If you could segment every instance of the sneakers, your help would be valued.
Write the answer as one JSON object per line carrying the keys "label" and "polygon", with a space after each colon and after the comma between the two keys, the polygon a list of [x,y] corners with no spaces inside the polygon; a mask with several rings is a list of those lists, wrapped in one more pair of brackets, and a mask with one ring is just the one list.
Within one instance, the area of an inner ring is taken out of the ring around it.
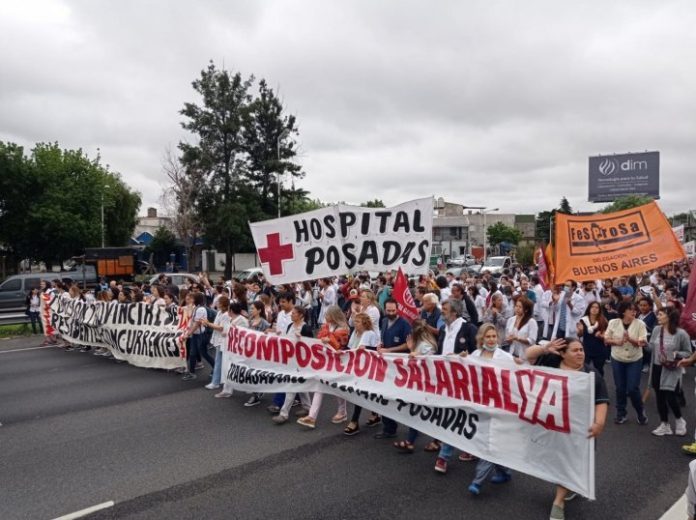
{"label": "sneakers", "polygon": [[468,490],[472,495],[477,496],[480,494],[481,490],[480,485],[476,484],[477,483],[472,483],[468,488]]}
{"label": "sneakers", "polygon": [[316,427],[316,420],[308,416],[304,416],[297,420],[297,423],[308,428],[313,429]]}
{"label": "sneakers", "polygon": [[221,387],[221,385],[217,384],[210,383],[206,385],[203,387],[209,390],[215,390]]}
{"label": "sneakers", "polygon": [[446,474],[447,470],[447,462],[444,458],[440,457],[438,457],[435,464],[434,469],[437,472],[442,474]]}
{"label": "sneakers", "polygon": [[195,367],[196,370],[201,370],[205,367],[204,366],[202,362],[198,362]]}
{"label": "sneakers", "polygon": [[618,425],[619,425],[623,424],[627,422],[627,417],[625,416],[618,416],[614,419],[614,423]]}
{"label": "sneakers", "polygon": [[477,460],[478,459],[474,456],[466,452],[462,452],[458,457],[458,461],[459,460],[463,462],[469,462]]}
{"label": "sneakers", "polygon": [[272,421],[276,424],[280,425],[283,424],[288,421],[288,417],[279,414],[273,417],[272,416]]}
{"label": "sneakers", "polygon": [[564,499],[565,502],[568,502],[573,500],[578,496],[577,493],[573,492],[569,492]]}
{"label": "sneakers", "polygon": [[229,398],[233,395],[232,394],[231,392],[227,392],[223,390],[223,391],[220,392],[214,395],[215,398]]}
{"label": "sneakers", "polygon": [[648,422],[648,417],[646,413],[644,411],[638,418],[638,424],[642,426],[647,424]]}
{"label": "sneakers", "polygon": [[278,414],[280,411],[280,407],[277,406],[273,404],[267,407],[267,411],[272,414]]}
{"label": "sneakers", "polygon": [[183,381],[189,381],[197,379],[197,377],[195,374],[191,373],[187,373],[183,375],[182,380]]}
{"label": "sneakers", "polygon": [[550,520],[565,520],[564,510],[565,509],[555,504],[553,504],[550,515]]}
{"label": "sneakers", "polygon": [[692,455],[696,455],[696,442],[693,443],[685,445],[683,445],[681,449],[685,454]]}
{"label": "sneakers", "polygon": [[262,402],[261,401],[260,397],[253,393],[250,397],[244,404],[245,407],[252,407],[260,404]]}
{"label": "sneakers", "polygon": [[672,435],[673,433],[672,429],[669,423],[662,422],[656,429],[651,432],[653,435],[662,437],[660,436]]}
{"label": "sneakers", "polygon": [[683,436],[687,435],[686,422],[683,417],[678,419],[677,419],[675,423],[675,435],[679,436]]}

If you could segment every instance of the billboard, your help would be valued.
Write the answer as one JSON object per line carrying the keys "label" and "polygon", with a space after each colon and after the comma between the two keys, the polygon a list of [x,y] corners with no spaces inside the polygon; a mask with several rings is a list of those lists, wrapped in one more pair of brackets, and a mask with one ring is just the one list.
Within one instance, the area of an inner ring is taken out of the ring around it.
{"label": "billboard", "polygon": [[622,154],[607,156],[599,156],[589,157],[589,194],[588,201],[593,202],[612,202],[620,197],[628,195],[646,195],[659,200],[659,151],[652,152]]}

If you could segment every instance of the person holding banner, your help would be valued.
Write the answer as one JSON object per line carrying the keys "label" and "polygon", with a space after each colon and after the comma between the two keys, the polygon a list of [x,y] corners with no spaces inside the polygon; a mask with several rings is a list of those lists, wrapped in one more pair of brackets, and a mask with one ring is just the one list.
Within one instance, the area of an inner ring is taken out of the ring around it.
{"label": "person holding banner", "polygon": [[[243,314],[246,310],[239,301],[230,301],[228,313],[229,315],[229,321],[228,330],[230,327],[245,328],[249,328],[249,322]],[[223,385],[223,390],[213,396],[216,398],[230,398],[232,395],[231,385],[226,381]]]}
{"label": "person holding banner", "polygon": [[[495,326],[491,324],[484,324],[479,330],[476,338],[478,347],[471,355],[484,360],[501,360],[509,362],[515,362],[512,355],[499,348],[499,341],[497,331]],[[511,480],[511,473],[509,469],[501,465],[490,462],[483,459],[479,459],[476,466],[475,477],[468,489],[470,493],[476,496],[480,494],[483,483],[487,480],[495,484],[502,484]]]}
{"label": "person holding banner", "polygon": [[[367,313],[359,312],[351,317],[355,328],[349,339],[348,344],[348,349],[364,349],[375,350],[379,342],[379,337],[374,331],[371,317]],[[360,431],[359,426],[359,420],[362,409],[360,405],[354,405],[352,416],[350,421],[344,430],[344,434],[348,436],[356,435]],[[380,416],[373,412],[367,422],[368,427],[375,426],[381,422]]]}
{"label": "person holding banner", "polygon": [[[585,355],[583,346],[580,341],[571,339],[567,342],[560,338],[543,345],[537,345],[530,347],[527,351],[527,358],[530,364],[555,368],[571,371],[595,372],[594,382],[595,396],[594,421],[588,432],[588,438],[596,438],[601,434],[605,426],[609,400],[607,389],[603,378],[592,368],[585,364]],[[565,520],[565,502],[575,497],[575,493],[570,493],[568,489],[558,483],[550,515],[550,520]]]}
{"label": "person holding banner", "polygon": [[[310,326],[305,323],[305,313],[302,305],[297,305],[292,308],[291,315],[291,322],[287,327],[285,333],[297,338],[306,337],[313,337],[313,332]],[[272,418],[273,422],[279,425],[286,423],[289,417],[289,412],[295,401],[297,393],[286,393],[284,401],[279,413]],[[303,414],[307,416],[311,403],[308,393],[300,393],[299,395],[303,408],[298,411],[297,415]],[[285,302],[289,299],[285,297]]]}
{"label": "person holding banner", "polygon": [[195,307],[189,327],[184,335],[190,340],[189,365],[189,372],[183,376],[181,380],[188,381],[198,378],[195,373],[198,356],[202,356],[214,371],[215,362],[208,352],[205,341],[205,330],[204,323],[207,319],[206,303],[205,294],[198,292],[192,295]]}
{"label": "person holding banner", "polygon": [[213,330],[210,342],[215,348],[216,353],[213,371],[212,380],[205,388],[211,390],[220,388],[221,382],[222,350],[225,346],[230,320],[230,316],[228,312],[230,302],[227,296],[221,295],[217,301],[218,311],[213,324],[206,319],[202,320],[202,325]]}
{"label": "person holding banner", "polygon": [[636,309],[634,303],[627,301],[621,301],[617,307],[617,311],[620,317],[610,321],[605,334],[605,343],[611,347],[611,363],[616,388],[617,412],[615,419],[615,424],[624,424],[627,420],[627,396],[629,397],[637,414],[639,425],[647,425],[648,419],[645,413],[640,389],[643,349],[647,344],[647,330],[644,323],[636,318]]}
{"label": "person holding banner", "polygon": [[[324,345],[338,351],[347,347],[350,330],[344,314],[340,307],[334,305],[327,309],[325,315],[325,321],[317,335]],[[322,404],[324,395],[320,392],[314,392],[309,413],[306,417],[299,418],[297,423],[303,426],[313,429],[316,427],[316,420]],[[338,404],[338,410],[330,421],[335,424],[341,424],[347,419],[346,400],[342,398],[337,398]]]}

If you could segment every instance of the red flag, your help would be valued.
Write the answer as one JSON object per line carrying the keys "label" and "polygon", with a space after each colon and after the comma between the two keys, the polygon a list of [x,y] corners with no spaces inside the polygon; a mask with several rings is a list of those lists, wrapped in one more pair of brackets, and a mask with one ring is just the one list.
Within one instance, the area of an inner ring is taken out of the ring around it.
{"label": "red flag", "polygon": [[545,254],[545,260],[547,268],[547,286],[552,287],[555,283],[555,273],[556,275],[554,256],[554,250],[553,246],[550,242],[546,247]]}
{"label": "red flag", "polygon": [[392,295],[397,304],[397,310],[398,314],[406,319],[410,323],[419,318],[419,313],[416,305],[408,286],[408,281],[401,268],[399,268],[395,281]]}
{"label": "red flag", "polygon": [[537,267],[537,274],[539,277],[541,286],[545,292],[549,286],[548,281],[548,274],[549,276],[543,245],[539,245],[536,250],[535,255]]}
{"label": "red flag", "polygon": [[696,339],[696,262],[692,262],[691,267],[691,271],[688,288],[687,297],[684,305],[682,311],[680,322],[681,327],[684,328],[692,339]]}

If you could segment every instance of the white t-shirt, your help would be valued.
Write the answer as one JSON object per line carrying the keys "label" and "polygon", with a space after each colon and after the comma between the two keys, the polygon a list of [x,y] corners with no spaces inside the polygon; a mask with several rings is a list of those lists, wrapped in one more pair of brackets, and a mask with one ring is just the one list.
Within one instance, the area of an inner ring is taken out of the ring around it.
{"label": "white t-shirt", "polygon": [[358,335],[355,330],[351,335],[348,344],[348,349],[353,349],[357,348],[361,346],[374,349],[378,345],[379,341],[378,337],[373,330],[366,330],[360,335]]}
{"label": "white t-shirt", "polygon": [[231,319],[228,312],[218,311],[214,323],[217,326],[223,326],[223,331],[214,330],[211,339],[211,344],[216,347],[221,348],[223,347],[226,340]]}
{"label": "white t-shirt", "polygon": [[278,313],[276,321],[276,331],[280,334],[285,334],[289,325],[292,323],[291,312],[286,312],[281,309]]}
{"label": "white t-shirt", "polygon": [[323,297],[318,322],[324,324],[326,311],[330,305],[335,305],[337,301],[337,297],[336,288],[332,285],[331,285],[322,290]]}
{"label": "white t-shirt", "polygon": [[526,349],[528,348],[536,342],[538,331],[538,323],[533,319],[529,319],[525,325],[518,330],[515,328],[516,316],[512,316],[507,320],[506,329],[506,336],[514,335],[526,339],[532,339],[532,344],[527,344],[517,341],[513,341],[510,346],[510,354],[511,354],[526,362]]}
{"label": "white t-shirt", "polygon": [[[192,322],[194,323],[199,322],[207,318],[207,312],[205,307],[201,306],[197,306],[194,312]],[[205,328],[201,326],[196,329],[192,334],[201,334],[205,332]]]}
{"label": "white t-shirt", "polygon": [[445,326],[445,335],[443,343],[442,351],[442,355],[445,355],[454,353],[456,337],[461,327],[464,322],[463,318],[460,317],[450,324]]}

